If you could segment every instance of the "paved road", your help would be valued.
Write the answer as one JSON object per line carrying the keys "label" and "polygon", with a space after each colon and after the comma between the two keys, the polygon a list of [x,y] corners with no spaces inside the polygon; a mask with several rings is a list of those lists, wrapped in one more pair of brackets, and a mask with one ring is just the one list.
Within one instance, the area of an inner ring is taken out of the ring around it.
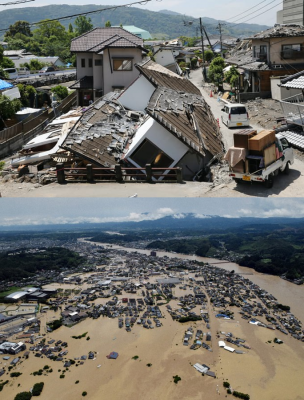
{"label": "paved road", "polygon": [[[219,195],[223,197],[255,196],[264,197],[304,197],[304,164],[300,159],[295,159],[295,162],[291,168],[288,176],[281,174],[276,177],[274,185],[272,189],[266,189],[262,183],[243,183],[237,186],[232,179],[213,195]],[[233,133],[239,129],[237,128],[230,129],[221,122],[221,113],[222,103],[217,100],[217,96],[210,97],[210,90],[204,88],[201,70],[200,69],[191,72],[190,80],[200,89],[203,96],[211,108],[215,118],[219,118],[221,131],[223,136],[223,141],[226,149],[233,145]],[[259,131],[265,129],[261,126],[252,124],[251,127]]]}

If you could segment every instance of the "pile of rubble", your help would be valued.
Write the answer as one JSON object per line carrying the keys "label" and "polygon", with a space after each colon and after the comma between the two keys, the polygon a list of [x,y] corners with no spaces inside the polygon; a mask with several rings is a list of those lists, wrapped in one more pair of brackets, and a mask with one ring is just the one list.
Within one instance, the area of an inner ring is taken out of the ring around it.
{"label": "pile of rubble", "polygon": [[250,100],[245,103],[247,107],[249,114],[250,120],[252,124],[257,124],[261,126],[266,129],[280,128],[285,121],[281,107],[279,102],[275,100],[271,99],[265,99],[257,98],[254,100]]}

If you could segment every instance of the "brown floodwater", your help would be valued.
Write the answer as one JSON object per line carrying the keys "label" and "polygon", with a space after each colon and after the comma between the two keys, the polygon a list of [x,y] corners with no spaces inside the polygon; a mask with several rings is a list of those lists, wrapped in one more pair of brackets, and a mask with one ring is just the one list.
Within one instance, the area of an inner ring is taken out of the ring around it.
{"label": "brown floodwater", "polygon": [[[304,302],[304,285],[297,285],[280,278],[280,277],[257,272],[250,268],[242,267],[235,263],[225,261],[212,258],[201,257],[194,255],[188,255],[161,251],[157,251],[157,256],[160,257],[166,256],[170,258],[176,258],[194,260],[211,264],[229,271],[233,270],[237,273],[244,274],[244,276],[277,298],[280,303],[290,306],[293,314],[303,322],[304,320],[304,310],[303,306]],[[150,255],[151,250],[131,248],[115,245],[110,245],[105,243],[89,242],[102,246],[107,247],[110,249],[124,250],[128,252],[136,252],[140,254]],[[82,241],[86,241],[86,239],[78,239]]]}

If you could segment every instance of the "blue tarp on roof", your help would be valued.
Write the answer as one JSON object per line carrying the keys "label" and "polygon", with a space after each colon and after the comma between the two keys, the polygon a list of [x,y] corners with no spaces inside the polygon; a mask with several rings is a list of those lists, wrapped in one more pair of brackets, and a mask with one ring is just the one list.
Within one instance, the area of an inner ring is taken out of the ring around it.
{"label": "blue tarp on roof", "polygon": [[8,89],[13,87],[13,85],[12,84],[0,79],[0,90]]}

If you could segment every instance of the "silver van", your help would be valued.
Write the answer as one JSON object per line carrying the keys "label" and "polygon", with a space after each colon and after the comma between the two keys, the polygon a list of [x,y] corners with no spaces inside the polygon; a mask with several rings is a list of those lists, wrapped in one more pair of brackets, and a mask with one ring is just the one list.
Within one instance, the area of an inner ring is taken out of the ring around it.
{"label": "silver van", "polygon": [[18,78],[18,72],[16,68],[5,68],[7,69],[3,69],[8,75],[8,79],[13,80]]}
{"label": "silver van", "polygon": [[29,77],[30,75],[30,70],[26,67],[20,67],[18,70],[18,75],[21,77]]}
{"label": "silver van", "polygon": [[250,122],[248,112],[246,108],[243,104],[231,103],[226,103],[222,109],[221,108],[222,113],[221,118],[222,121],[228,128],[233,127],[240,127],[249,126]]}

